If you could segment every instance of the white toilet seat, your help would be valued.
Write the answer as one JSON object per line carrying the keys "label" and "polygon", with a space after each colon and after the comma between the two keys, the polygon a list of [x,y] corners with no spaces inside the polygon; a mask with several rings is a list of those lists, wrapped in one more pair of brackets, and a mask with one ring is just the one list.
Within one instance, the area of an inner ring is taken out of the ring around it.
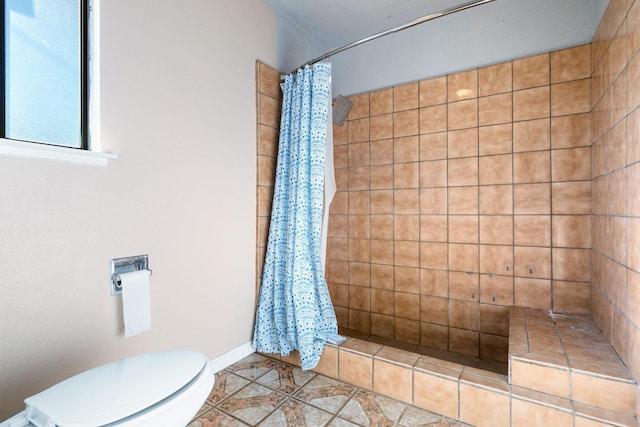
{"label": "white toilet seat", "polygon": [[214,375],[205,356],[198,352],[177,350],[145,354],[113,362],[79,374],[25,400],[26,410],[2,423],[0,427],[29,426],[41,427],[68,426],[80,427],[113,426],[185,426],[195,415],[206,399],[214,383]]}

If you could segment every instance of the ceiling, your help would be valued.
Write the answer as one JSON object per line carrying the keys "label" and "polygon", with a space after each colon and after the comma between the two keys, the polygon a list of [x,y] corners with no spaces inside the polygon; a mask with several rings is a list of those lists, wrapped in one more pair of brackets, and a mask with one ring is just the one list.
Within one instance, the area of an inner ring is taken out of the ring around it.
{"label": "ceiling", "polygon": [[[513,59],[575,46],[590,42],[609,0],[496,0],[399,33],[389,37],[384,37],[347,52],[331,56],[334,93],[351,94],[498,63]],[[471,0],[266,0],[275,10],[279,20],[278,39],[278,53],[281,71],[293,70],[302,64],[325,53],[381,32],[398,27],[428,15],[467,4]]]}
{"label": "ceiling", "polygon": [[469,0],[267,0],[274,8],[289,18],[300,27],[326,50],[337,48],[369,36],[407,23],[427,15],[445,10],[469,2]]}

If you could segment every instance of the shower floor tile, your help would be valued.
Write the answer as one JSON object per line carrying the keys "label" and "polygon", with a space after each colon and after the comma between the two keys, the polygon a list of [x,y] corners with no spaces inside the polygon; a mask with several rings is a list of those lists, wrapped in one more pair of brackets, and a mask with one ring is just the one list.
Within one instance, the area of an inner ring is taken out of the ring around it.
{"label": "shower floor tile", "polygon": [[324,426],[343,427],[384,426],[411,427],[473,427],[466,424],[354,386],[310,371],[304,371],[293,365],[257,354],[253,354],[216,374],[215,385],[207,400],[188,427],[230,426],[255,426],[320,427]]}

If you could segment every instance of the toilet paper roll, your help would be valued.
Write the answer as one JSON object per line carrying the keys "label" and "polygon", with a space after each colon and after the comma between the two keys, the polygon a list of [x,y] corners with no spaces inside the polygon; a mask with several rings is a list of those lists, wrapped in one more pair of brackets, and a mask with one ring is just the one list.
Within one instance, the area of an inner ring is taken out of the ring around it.
{"label": "toilet paper roll", "polygon": [[122,290],[123,312],[125,332],[125,337],[129,338],[150,329],[151,325],[150,300],[149,278],[150,274],[150,270],[141,270],[133,272],[120,274]]}

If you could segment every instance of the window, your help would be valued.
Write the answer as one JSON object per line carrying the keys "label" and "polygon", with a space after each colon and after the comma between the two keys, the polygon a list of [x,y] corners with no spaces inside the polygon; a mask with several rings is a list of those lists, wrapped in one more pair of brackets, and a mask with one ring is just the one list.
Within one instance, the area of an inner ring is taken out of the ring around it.
{"label": "window", "polygon": [[89,150],[89,0],[0,0],[3,12],[4,26],[0,39],[4,54],[1,84],[3,109],[4,113],[0,119],[0,138]]}

